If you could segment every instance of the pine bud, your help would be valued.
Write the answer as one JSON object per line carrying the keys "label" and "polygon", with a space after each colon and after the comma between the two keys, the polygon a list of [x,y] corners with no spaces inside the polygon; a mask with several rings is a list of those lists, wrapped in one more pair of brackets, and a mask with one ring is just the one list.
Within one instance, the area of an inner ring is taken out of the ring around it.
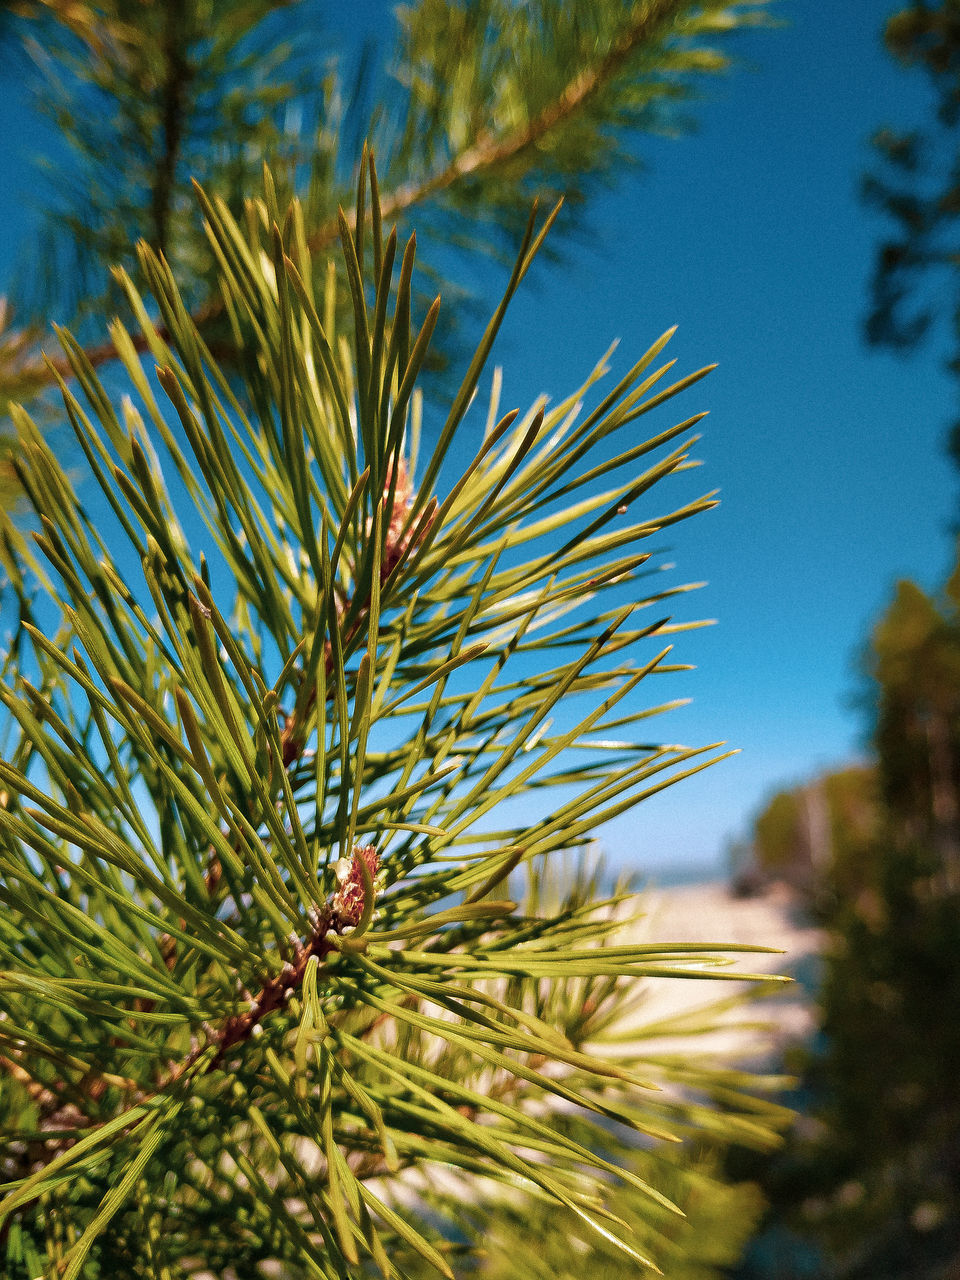
{"label": "pine bud", "polygon": [[379,866],[379,856],[375,846],[354,847],[346,874],[342,875],[344,858],[335,868],[341,886],[334,896],[331,904],[336,928],[343,933],[347,927],[355,927],[362,917],[365,905],[365,891],[364,878],[361,869],[361,859],[367,870],[372,883],[375,879]]}

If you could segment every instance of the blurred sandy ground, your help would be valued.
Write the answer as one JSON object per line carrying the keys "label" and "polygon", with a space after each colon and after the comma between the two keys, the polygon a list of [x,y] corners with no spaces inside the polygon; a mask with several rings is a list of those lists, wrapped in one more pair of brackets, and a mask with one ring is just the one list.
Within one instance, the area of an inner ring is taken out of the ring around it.
{"label": "blurred sandy ground", "polygon": [[[718,881],[661,889],[649,888],[640,895],[641,919],[616,936],[613,941],[728,943],[773,947],[783,954],[748,953],[731,955],[731,971],[787,975],[794,979],[770,994],[722,1014],[722,1029],[709,1036],[709,1053],[732,1062],[751,1063],[776,1057],[791,1043],[809,1038],[816,1029],[814,998],[824,934],[806,921],[791,890],[776,884],[754,897],[733,897],[726,882]],[[734,992],[755,993],[754,983],[693,979],[646,979],[644,999],[632,1017],[645,1024],[660,1019],[686,1018],[696,1009],[730,997]],[[677,1051],[677,1040],[671,1037],[670,1051]],[[701,1053],[708,1045],[700,1039],[697,1047]]]}

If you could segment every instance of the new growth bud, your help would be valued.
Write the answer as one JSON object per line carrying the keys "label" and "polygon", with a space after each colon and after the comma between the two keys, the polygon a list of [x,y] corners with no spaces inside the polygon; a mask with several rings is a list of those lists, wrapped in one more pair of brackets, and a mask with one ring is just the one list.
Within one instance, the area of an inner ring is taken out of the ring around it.
{"label": "new growth bud", "polygon": [[384,483],[383,498],[388,501],[392,486],[394,490],[392,506],[390,510],[381,566],[381,580],[385,582],[409,548],[416,532],[416,545],[426,537],[433,520],[429,506],[424,520],[416,521],[404,532],[404,527],[414,503],[414,489],[405,458],[401,456],[397,460],[395,486],[392,465],[388,472]]}
{"label": "new growth bud", "polygon": [[343,874],[342,859],[335,869],[341,885],[331,902],[334,926],[341,933],[358,925],[365,907],[365,886],[360,860],[367,869],[371,883],[375,880],[379,867],[379,856],[375,846],[354,847],[346,875]]}

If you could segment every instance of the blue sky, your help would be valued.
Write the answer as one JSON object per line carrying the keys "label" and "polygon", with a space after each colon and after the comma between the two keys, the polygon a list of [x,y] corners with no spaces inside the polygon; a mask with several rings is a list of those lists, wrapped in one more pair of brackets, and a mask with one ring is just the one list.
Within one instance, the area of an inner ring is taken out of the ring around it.
{"label": "blue sky", "polygon": [[[678,413],[710,409],[697,455],[705,461],[696,483],[721,490],[720,508],[670,531],[679,573],[710,585],[684,602],[689,616],[717,617],[718,626],[678,638],[677,655],[698,664],[696,673],[676,678],[676,692],[695,701],[673,715],[670,733],[689,744],[725,739],[742,753],[644,804],[602,834],[609,853],[633,866],[711,863],[773,790],[863,753],[864,722],[855,707],[857,650],[898,577],[910,576],[933,588],[949,566],[957,484],[941,445],[957,394],[936,345],[907,360],[867,348],[861,336],[873,250],[885,227],[858,199],[859,180],[870,159],[868,139],[879,124],[925,123],[931,99],[921,79],[901,72],[883,52],[881,19],[898,6],[869,0],[786,0],[777,7],[786,27],[744,36],[736,46],[745,64],[697,107],[698,132],[688,138],[643,145],[649,169],[603,199],[595,214],[598,252],[583,257],[518,302],[500,355],[516,399],[570,384],[570,369],[585,369],[608,337],[621,337],[620,369],[671,323],[680,325],[671,347],[683,372],[716,360],[720,368],[675,405]],[[523,336],[532,325],[540,333],[535,364]]]}
{"label": "blue sky", "polygon": [[[867,629],[901,575],[933,587],[948,568],[957,485],[941,446],[956,394],[936,345],[907,361],[868,349],[860,337],[873,249],[885,228],[857,198],[860,176],[869,163],[868,137],[879,124],[923,123],[930,110],[924,82],[899,71],[883,52],[879,27],[895,5],[869,0],[784,0],[776,7],[786,26],[737,39],[741,68],[710,87],[694,110],[698,130],[679,140],[644,139],[645,172],[633,173],[593,205],[593,246],[572,255],[562,271],[542,271],[514,306],[495,354],[504,369],[504,406],[526,405],[542,391],[558,399],[574,388],[615,336],[622,340],[613,371],[623,371],[668,325],[680,325],[670,349],[682,373],[716,360],[721,367],[675,406],[684,416],[710,408],[698,456],[705,464],[687,491],[721,488],[722,506],[670,532],[678,580],[708,580],[709,587],[685,601],[681,617],[717,617],[718,626],[678,638],[678,657],[698,665],[663,694],[695,700],[662,723],[663,736],[691,744],[725,739],[742,754],[659,796],[600,834],[611,859],[638,869],[719,865],[726,839],[743,831],[767,794],[862,752],[863,717],[850,705],[858,687],[856,655]],[[30,250],[36,182],[27,161],[45,140],[13,80],[0,97],[0,289]],[[365,19],[390,7],[368,0],[359,8]]]}

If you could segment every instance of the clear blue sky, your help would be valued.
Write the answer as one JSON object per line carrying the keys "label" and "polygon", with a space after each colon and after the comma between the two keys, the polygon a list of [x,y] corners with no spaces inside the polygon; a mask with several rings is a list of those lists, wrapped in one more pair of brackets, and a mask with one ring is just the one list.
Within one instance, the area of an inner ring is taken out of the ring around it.
{"label": "clear blue sky", "polygon": [[[601,834],[610,858],[637,868],[718,865],[726,839],[741,832],[770,792],[861,752],[863,718],[852,706],[857,648],[900,575],[933,587],[948,567],[957,484],[941,449],[956,393],[936,346],[906,361],[867,349],[860,337],[873,249],[884,226],[858,199],[859,178],[869,161],[868,137],[880,123],[906,125],[929,118],[929,97],[923,82],[896,69],[881,49],[881,19],[898,5],[874,0],[784,0],[776,7],[786,26],[741,37],[735,47],[745,66],[710,87],[694,111],[699,129],[678,141],[647,139],[641,148],[648,165],[593,205],[596,247],[577,254],[561,272],[541,272],[513,310],[496,352],[505,374],[504,403],[524,406],[541,391],[558,398],[574,387],[615,336],[622,340],[615,370],[623,370],[665,327],[680,324],[671,348],[683,372],[717,360],[720,368],[676,406],[684,415],[710,408],[692,489],[722,489],[722,507],[670,532],[671,555],[683,580],[708,579],[709,587],[684,602],[684,617],[715,616],[720,625],[678,639],[678,658],[697,663],[697,672],[676,678],[664,696],[695,699],[660,724],[664,738],[693,744],[724,739],[743,753],[661,795]],[[0,289],[9,281],[15,260],[30,251],[34,180],[27,162],[44,138],[10,79],[0,99]],[[391,7],[368,0],[358,8],[365,21]]]}
{"label": "clear blue sky", "polygon": [[[635,866],[712,862],[772,791],[863,753],[863,717],[850,703],[858,690],[857,650],[898,577],[909,576],[932,588],[949,566],[958,484],[941,444],[955,407],[956,385],[942,370],[943,347],[905,360],[867,348],[861,336],[873,249],[885,227],[857,196],[874,128],[929,120],[929,95],[921,79],[902,73],[882,51],[880,23],[898,5],[874,0],[782,0],[783,29],[750,33],[736,45],[748,68],[738,70],[697,108],[698,130],[692,137],[644,145],[649,170],[602,200],[594,221],[599,247],[519,301],[501,354],[514,400],[569,385],[570,370],[585,368],[610,335],[621,337],[622,367],[671,323],[681,326],[671,346],[684,371],[716,360],[719,369],[676,405],[708,409],[697,484],[721,488],[721,507],[670,531],[679,572],[687,580],[708,579],[709,587],[684,601],[688,616],[717,617],[718,626],[677,638],[677,653],[697,663],[697,673],[676,678],[676,694],[694,696],[693,705],[673,713],[669,735],[689,744],[725,739],[742,753],[646,803],[603,833],[610,854]],[[539,332],[535,359],[523,334]]]}

